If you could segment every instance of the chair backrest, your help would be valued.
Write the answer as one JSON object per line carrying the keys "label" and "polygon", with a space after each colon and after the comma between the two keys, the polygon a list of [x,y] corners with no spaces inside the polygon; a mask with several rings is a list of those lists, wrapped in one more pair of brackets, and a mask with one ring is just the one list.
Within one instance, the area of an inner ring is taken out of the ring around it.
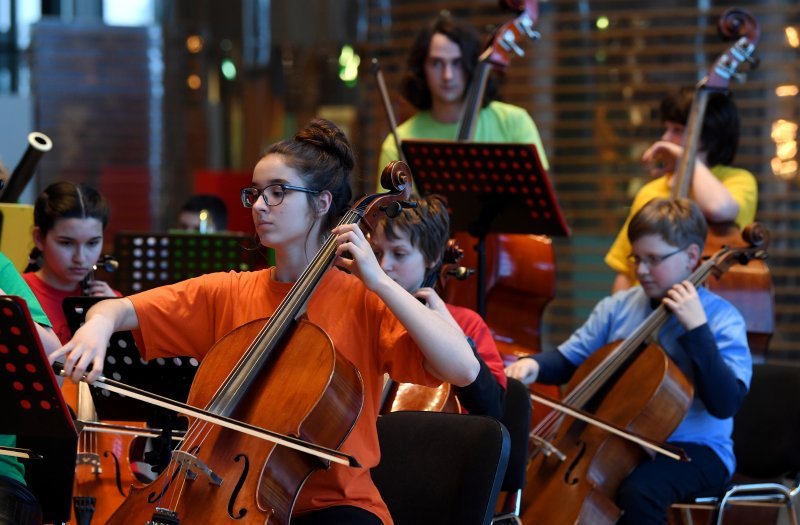
{"label": "chair backrest", "polygon": [[503,425],[493,418],[482,416],[427,412],[395,412],[379,417],[377,425],[382,457],[380,463],[371,472],[374,481],[397,525],[416,525],[422,523],[481,525],[490,523],[509,457],[509,434]]}
{"label": "chair backrest", "polygon": [[501,421],[507,428],[510,438],[510,450],[507,470],[502,483],[502,490],[510,492],[522,489],[526,478],[526,469],[528,458],[528,444],[532,411],[530,393],[527,386],[515,379],[508,377],[505,401],[505,409]]}
{"label": "chair backrest", "polygon": [[737,472],[753,478],[767,479],[800,472],[800,388],[800,366],[787,364],[764,363],[754,365],[751,386],[740,410],[734,419],[734,449],[737,460]]}

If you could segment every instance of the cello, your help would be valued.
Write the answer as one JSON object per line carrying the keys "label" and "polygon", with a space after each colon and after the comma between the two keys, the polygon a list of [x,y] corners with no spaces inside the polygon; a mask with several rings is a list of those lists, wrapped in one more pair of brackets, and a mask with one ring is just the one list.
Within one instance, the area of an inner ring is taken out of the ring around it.
{"label": "cello", "polygon": [[[251,321],[233,330],[216,343],[201,363],[189,394],[189,404],[181,408],[208,407],[204,410],[187,411],[204,417],[192,422],[180,447],[173,452],[171,463],[154,482],[142,488],[134,488],[108,524],[153,523],[165,524],[198,523],[287,524],[300,489],[311,472],[329,465],[336,456],[299,454],[297,444],[304,443],[302,450],[309,450],[309,442],[328,449],[339,446],[351,431],[362,409],[363,389],[359,372],[353,364],[339,356],[328,335],[303,315],[309,299],[336,257],[337,238],[329,235],[269,320]],[[410,192],[405,164],[394,162],[384,170],[385,187],[391,187],[391,193],[367,196],[346,213],[340,224],[374,223],[380,213],[399,214]],[[288,446],[266,445],[252,433],[265,428],[281,436],[279,442]]]}
{"label": "cello", "polygon": [[[756,20],[750,13],[739,9],[728,9],[719,17],[718,26],[720,34],[727,39],[737,38],[735,43],[718,58],[709,70],[708,75],[698,85],[687,122],[682,154],[678,160],[672,185],[671,199],[689,196],[705,113],[710,96],[714,93],[726,93],[730,79],[742,62],[756,63],[752,56],[761,33]],[[721,278],[710,280],[707,287],[736,306],[746,321],[749,345],[753,354],[766,354],[770,337],[774,330],[774,296],[769,269],[762,260],[755,260],[751,265],[734,267]],[[741,231],[733,221],[721,223],[709,222],[709,231],[703,255],[714,254],[721,246],[741,244]]]}
{"label": "cello", "polygon": [[[646,456],[642,448],[623,441],[594,426],[588,426],[573,418],[552,414],[535,428],[532,438],[536,443],[527,472],[527,485],[522,502],[522,522],[526,524],[613,524],[621,513],[613,501],[619,485]],[[595,352],[578,368],[567,386],[563,404],[583,410],[588,409],[598,419],[656,441],[664,441],[682,421],[693,399],[693,386],[677,366],[658,345],[650,342],[670,316],[668,309],[661,303],[637,330],[620,343],[612,343]],[[698,288],[710,277],[722,275],[729,267],[765,257],[769,233],[757,225],[751,225],[743,232],[749,246],[724,248],[700,265],[687,279]]]}

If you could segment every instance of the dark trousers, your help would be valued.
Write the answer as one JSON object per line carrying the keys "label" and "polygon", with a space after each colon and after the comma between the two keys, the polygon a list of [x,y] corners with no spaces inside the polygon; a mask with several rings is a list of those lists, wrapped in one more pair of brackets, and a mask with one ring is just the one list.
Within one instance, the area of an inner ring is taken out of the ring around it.
{"label": "dark trousers", "polygon": [[42,521],[42,512],[39,503],[26,486],[13,479],[4,476],[0,476],[0,525],[41,525]]}
{"label": "dark trousers", "polygon": [[617,504],[624,512],[617,524],[626,525],[662,525],[668,523],[668,510],[671,504],[687,500],[697,494],[724,487],[730,477],[720,458],[708,447],[690,443],[670,443],[683,449],[692,460],[688,462],[680,462],[659,454],[653,459],[641,464],[623,481],[617,496]]}
{"label": "dark trousers", "polygon": [[292,517],[291,523],[293,525],[382,525],[381,520],[373,514],[363,509],[351,506],[337,506],[324,509],[299,516]]}

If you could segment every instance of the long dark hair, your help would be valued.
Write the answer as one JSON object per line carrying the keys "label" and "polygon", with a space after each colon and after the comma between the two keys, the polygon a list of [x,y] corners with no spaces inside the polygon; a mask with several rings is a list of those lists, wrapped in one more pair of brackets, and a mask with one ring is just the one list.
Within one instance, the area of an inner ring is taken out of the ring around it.
{"label": "long dark hair", "polygon": [[[34,226],[38,228],[43,238],[52,229],[59,220],[74,218],[82,219],[95,218],[101,222],[103,229],[107,226],[109,214],[109,207],[105,198],[91,186],[85,184],[62,181],[48,185],[37,198],[34,207]],[[25,272],[35,271],[40,268],[41,253],[38,248],[34,248],[31,252]]]}
{"label": "long dark hair", "polygon": [[[482,47],[481,40],[477,33],[472,27],[458,21],[448,14],[442,14],[418,33],[409,52],[407,63],[407,70],[401,84],[400,93],[419,110],[429,110],[432,106],[432,96],[425,77],[424,66],[433,36],[438,33],[445,36],[459,46],[462,56],[462,62],[468,86],[472,81]],[[498,97],[498,88],[496,80],[493,76],[489,75],[482,104],[483,108]]]}

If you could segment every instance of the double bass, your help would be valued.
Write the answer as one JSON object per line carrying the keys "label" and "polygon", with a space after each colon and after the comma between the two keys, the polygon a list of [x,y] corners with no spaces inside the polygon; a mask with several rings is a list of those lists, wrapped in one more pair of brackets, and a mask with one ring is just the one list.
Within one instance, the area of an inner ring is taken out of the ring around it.
{"label": "double bass", "polygon": [[[718,32],[727,39],[736,39],[735,44],[719,56],[697,87],[687,122],[682,154],[678,160],[672,184],[671,198],[690,197],[690,189],[707,105],[712,93],[727,93],[730,80],[740,65],[746,62],[756,64],[752,56],[760,36],[759,24],[750,13],[739,9],[727,9],[718,20]],[[763,260],[755,260],[752,264],[733,268],[720,279],[713,279],[708,283],[708,287],[736,306],[746,321],[749,345],[753,354],[766,354],[770,337],[774,330],[774,297],[770,272]],[[741,233],[739,227],[732,222],[709,223],[709,231],[703,255],[710,255],[723,246],[741,244]]]}
{"label": "double bass", "polygon": [[[642,448],[572,417],[553,413],[534,429],[532,436],[535,445],[528,468],[522,502],[522,522],[528,525],[538,523],[557,524],[614,524],[621,513],[613,502],[619,485],[646,456]],[[593,353],[576,371],[566,388],[564,405],[592,413],[598,419],[655,441],[664,441],[682,421],[693,399],[693,386],[677,366],[657,344],[650,342],[670,316],[668,309],[662,304],[623,342],[610,344]],[[712,276],[719,277],[731,266],[766,257],[768,233],[758,225],[751,225],[743,232],[749,246],[724,248],[703,263],[687,278],[698,288]]]}
{"label": "double bass", "polygon": [[[358,369],[337,353],[327,333],[303,316],[308,299],[336,257],[337,239],[330,235],[270,318],[252,321],[235,329],[218,341],[200,363],[184,409],[204,417],[193,420],[180,446],[172,454],[172,461],[153,483],[141,488],[135,488],[107,523],[125,525],[132,523],[184,524],[235,522],[245,524],[287,524],[300,489],[311,472],[336,460],[336,448],[346,439],[362,410],[363,388]],[[404,164],[395,161],[384,170],[384,186],[392,189],[391,193],[367,196],[346,213],[340,224],[373,223],[381,213],[401,213],[403,201],[409,197],[408,172]],[[283,447],[255,435],[272,434]],[[297,452],[315,447],[326,450],[314,455]]]}

